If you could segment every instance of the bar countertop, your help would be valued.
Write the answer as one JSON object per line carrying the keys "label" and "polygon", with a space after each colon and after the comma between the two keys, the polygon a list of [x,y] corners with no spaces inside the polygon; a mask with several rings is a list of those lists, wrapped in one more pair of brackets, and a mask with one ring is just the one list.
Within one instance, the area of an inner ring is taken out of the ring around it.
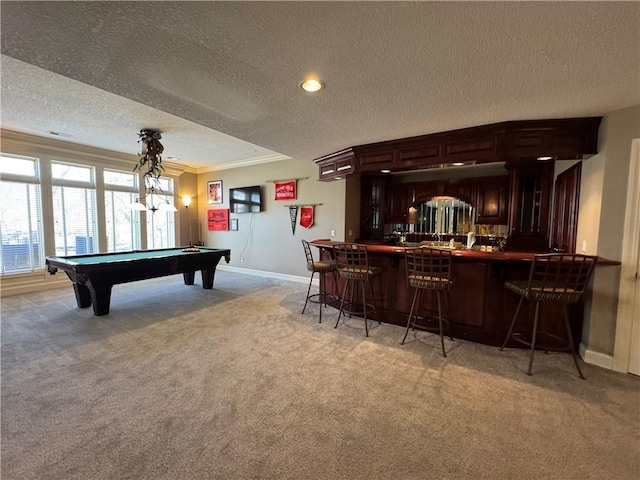
{"label": "bar countertop", "polygon": [[[464,249],[453,249],[452,254],[454,258],[471,262],[475,261],[482,262],[492,261],[505,262],[531,262],[536,254],[541,254],[532,252],[498,251],[484,251],[462,248]],[[409,248],[416,248],[418,244],[410,246],[374,244],[367,244],[367,250],[372,253],[392,255],[403,255],[405,250]],[[336,244],[343,243],[329,240],[330,239],[317,239],[310,242],[317,247],[331,247]],[[597,264],[603,266],[611,266],[620,265],[621,262],[598,257]],[[433,249],[439,247],[429,247]]]}

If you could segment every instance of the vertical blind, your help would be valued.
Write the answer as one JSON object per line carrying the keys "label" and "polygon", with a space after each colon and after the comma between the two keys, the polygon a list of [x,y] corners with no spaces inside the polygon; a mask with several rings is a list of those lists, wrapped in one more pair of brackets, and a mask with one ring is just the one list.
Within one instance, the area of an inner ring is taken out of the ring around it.
{"label": "vertical blind", "polygon": [[52,189],[55,247],[56,255],[89,254],[99,252],[97,224],[95,175],[93,167],[55,161],[51,163],[52,181],[53,185]]}
{"label": "vertical blind", "polygon": [[4,155],[0,156],[0,196],[2,200],[0,210],[0,270],[2,274],[11,273],[31,272],[42,268],[44,261],[44,239],[42,218],[41,191],[38,159],[27,157]]}

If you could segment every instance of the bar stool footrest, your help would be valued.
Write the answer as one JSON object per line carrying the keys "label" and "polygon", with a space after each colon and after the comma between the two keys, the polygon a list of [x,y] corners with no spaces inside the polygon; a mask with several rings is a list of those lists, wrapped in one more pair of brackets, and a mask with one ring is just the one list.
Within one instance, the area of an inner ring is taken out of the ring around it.
{"label": "bar stool footrest", "polygon": [[[343,309],[343,313],[346,315],[358,317],[364,319],[365,311],[362,310],[362,302],[344,302]],[[370,303],[366,303],[366,310],[367,320],[371,320],[380,321],[376,318],[369,315],[377,312],[376,306]],[[351,310],[352,305],[358,307],[358,310]]]}
{"label": "bar stool footrest", "polygon": [[340,304],[340,298],[335,295],[328,293],[316,293],[318,294],[313,294],[308,297],[308,301],[312,303],[319,304],[327,305],[331,306],[335,308],[339,308]]}
{"label": "bar stool footrest", "polygon": [[[571,344],[567,342],[566,338],[550,333],[538,331],[538,338],[543,337],[565,343],[558,343],[558,342],[551,344],[546,344],[542,342],[536,341],[535,349],[542,351],[565,352],[571,352],[572,348]],[[513,332],[510,338],[519,343],[528,347],[531,347],[531,341],[525,337],[531,333]]]}

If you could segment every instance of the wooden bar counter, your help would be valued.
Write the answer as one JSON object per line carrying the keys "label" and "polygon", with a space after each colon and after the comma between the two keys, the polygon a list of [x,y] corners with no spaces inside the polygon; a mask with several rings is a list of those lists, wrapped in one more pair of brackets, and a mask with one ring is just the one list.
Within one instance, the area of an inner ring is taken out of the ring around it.
{"label": "wooden bar counter", "polygon": [[[503,288],[506,280],[527,280],[535,253],[464,250],[453,250],[453,274],[455,281],[449,294],[446,317],[450,320],[453,337],[484,344],[498,346],[503,342],[516,309],[519,297]],[[404,250],[409,247],[382,245],[367,245],[369,265],[381,267],[383,271],[379,284],[376,279],[373,284],[381,315],[382,322],[405,326],[410,308],[413,292],[407,285]],[[541,306],[540,327],[551,333],[563,334],[562,312],[560,308],[548,304]],[[583,304],[571,308],[570,317],[574,339],[579,344],[582,334]],[[332,246],[337,243],[327,240],[314,240],[311,244],[321,249],[321,258],[328,259],[332,254]],[[526,329],[528,309],[522,306],[515,328]],[[321,289],[331,292],[336,288],[331,278],[321,281]],[[421,307],[421,315],[429,310],[430,298],[425,294]],[[598,265],[618,265],[620,263],[599,258]],[[343,285],[340,279],[340,292]]]}

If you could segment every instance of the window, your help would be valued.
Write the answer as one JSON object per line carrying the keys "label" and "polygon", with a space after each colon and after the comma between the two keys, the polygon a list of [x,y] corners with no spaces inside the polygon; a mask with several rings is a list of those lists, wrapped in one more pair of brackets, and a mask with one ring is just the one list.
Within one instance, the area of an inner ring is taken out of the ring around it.
{"label": "window", "polygon": [[[170,248],[176,246],[176,224],[175,211],[168,210],[175,205],[175,187],[177,181],[170,177],[160,177],[153,194],[144,196],[141,175],[128,169],[119,159],[85,158],[77,152],[70,152],[69,158],[59,152],[53,158],[46,153],[33,153],[18,145],[15,152],[0,152],[0,264],[0,276],[44,271],[46,255],[62,256],[159,248]],[[131,205],[140,197],[149,209],[142,212],[132,209]],[[151,207],[158,209],[153,214]]]}
{"label": "window", "polygon": [[0,195],[2,199],[0,210],[0,237],[1,241],[0,262],[0,269],[2,273],[24,273],[42,269],[44,265],[44,238],[42,221],[41,192],[38,159],[34,158],[0,154]]}
{"label": "window", "polygon": [[174,205],[173,186],[173,180],[166,178],[159,178],[159,186],[162,191],[162,195],[150,195],[148,201],[152,205],[161,207],[153,213],[149,211],[146,212],[147,220],[147,249],[170,248],[175,246],[175,212],[162,208],[162,204]]}
{"label": "window", "polygon": [[54,222],[55,254],[59,256],[75,254],[82,254],[97,253],[99,250],[97,230],[96,197],[93,167],[76,165],[59,162],[51,162],[52,180],[52,193]]}
{"label": "window", "polygon": [[111,252],[132,250],[141,248],[140,221],[139,211],[133,210],[129,207],[139,195],[137,187],[138,175],[133,173],[111,170],[105,170],[103,175],[105,187],[105,206],[107,251]]}

